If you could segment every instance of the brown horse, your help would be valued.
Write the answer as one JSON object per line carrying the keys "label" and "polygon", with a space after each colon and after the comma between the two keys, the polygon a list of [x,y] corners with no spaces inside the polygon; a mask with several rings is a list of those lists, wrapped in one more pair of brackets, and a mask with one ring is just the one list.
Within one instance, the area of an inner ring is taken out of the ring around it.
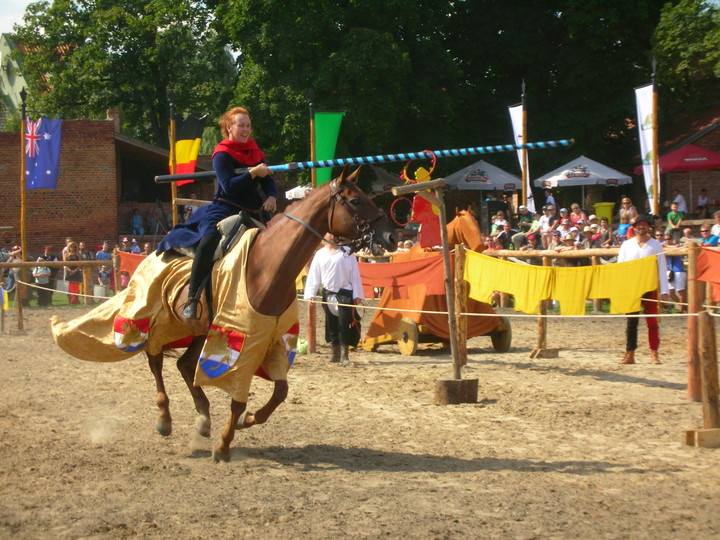
{"label": "brown horse", "polygon": [[[330,232],[349,241],[355,241],[357,247],[378,244],[388,251],[394,251],[397,245],[396,234],[387,218],[356,185],[359,169],[349,175],[346,168],[338,178],[309,193],[305,199],[290,206],[285,213],[275,216],[269,223],[267,229],[260,232],[251,247],[246,268],[247,297],[252,308],[260,314],[277,317],[284,313],[296,299],[296,278],[314,253],[325,233]],[[204,298],[200,308],[201,318],[196,321],[186,321],[194,336],[188,348],[178,361],[178,367],[193,397],[199,416],[197,429],[204,436],[210,436],[209,402],[201,387],[194,385],[194,374],[210,323],[207,319],[208,308]],[[256,412],[247,411],[247,402],[231,400],[230,417],[222,430],[220,442],[214,447],[213,459],[230,460],[230,446],[236,430],[264,423],[287,396],[288,384],[286,380],[275,380],[273,393],[267,403]],[[172,431],[169,403],[162,376],[163,353],[148,355],[150,368],[155,378],[158,395],[157,404],[160,410],[156,429],[165,436]],[[175,314],[179,318],[187,293],[187,287],[174,303]]]}

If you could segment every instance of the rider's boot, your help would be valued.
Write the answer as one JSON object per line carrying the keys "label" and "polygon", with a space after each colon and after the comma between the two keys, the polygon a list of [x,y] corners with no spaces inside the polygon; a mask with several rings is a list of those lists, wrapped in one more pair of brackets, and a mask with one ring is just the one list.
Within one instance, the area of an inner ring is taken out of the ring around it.
{"label": "rider's boot", "polygon": [[349,358],[349,346],[346,344],[341,345],[340,362],[342,366],[349,367],[354,366],[353,362]]}
{"label": "rider's boot", "polygon": [[341,346],[338,344],[333,344],[332,347],[332,354],[330,360],[330,362],[334,363],[338,363],[340,362],[341,352]]}
{"label": "rider's boot", "polygon": [[620,364],[635,364],[634,353],[636,352],[632,351],[627,351],[625,354],[624,358],[620,361]]}

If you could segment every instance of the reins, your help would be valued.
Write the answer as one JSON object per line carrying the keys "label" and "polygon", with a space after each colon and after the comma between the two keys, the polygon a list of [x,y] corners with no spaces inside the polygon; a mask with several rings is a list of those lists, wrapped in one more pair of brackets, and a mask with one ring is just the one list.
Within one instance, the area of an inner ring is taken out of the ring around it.
{"label": "reins", "polygon": [[332,225],[335,207],[335,202],[342,204],[352,216],[358,230],[361,233],[360,238],[346,242],[336,243],[326,239],[308,223],[302,219],[294,215],[284,212],[280,214],[297,222],[303,226],[322,241],[337,248],[348,246],[351,247],[351,251],[355,252],[365,245],[371,247],[374,231],[368,231],[371,227],[372,223],[384,217],[384,213],[378,209],[376,214],[368,219],[359,216],[357,212],[348,202],[343,193],[353,182],[344,182],[336,187],[337,179],[334,178],[330,195],[328,217],[328,230],[333,236],[340,237],[332,231]]}

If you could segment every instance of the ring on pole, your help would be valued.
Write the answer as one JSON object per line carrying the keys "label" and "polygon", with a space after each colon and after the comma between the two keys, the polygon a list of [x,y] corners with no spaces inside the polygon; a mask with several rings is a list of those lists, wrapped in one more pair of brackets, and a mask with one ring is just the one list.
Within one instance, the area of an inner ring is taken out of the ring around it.
{"label": "ring on pole", "polygon": [[390,216],[393,221],[399,226],[404,227],[408,225],[411,221],[409,218],[405,223],[402,223],[395,218],[394,208],[397,203],[402,200],[407,201],[410,205],[410,209],[412,212],[412,200],[407,197],[399,197],[391,204],[390,209]]}
{"label": "ring on pole", "polygon": [[431,167],[427,174],[420,179],[412,179],[407,176],[407,170],[413,159],[408,160],[403,169],[400,175],[400,178],[407,183],[423,182],[431,178],[431,176],[434,171],[436,167],[437,161],[437,157],[433,151],[425,150],[421,152],[431,159]]}

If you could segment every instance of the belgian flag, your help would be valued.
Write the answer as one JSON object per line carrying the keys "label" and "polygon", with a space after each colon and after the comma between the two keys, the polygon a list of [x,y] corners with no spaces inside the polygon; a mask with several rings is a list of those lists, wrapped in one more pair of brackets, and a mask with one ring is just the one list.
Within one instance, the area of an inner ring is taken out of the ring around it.
{"label": "belgian flag", "polygon": [[[190,116],[183,120],[176,120],[176,131],[175,154],[176,167],[175,174],[191,173],[195,171],[197,158],[199,153],[202,135],[207,118],[207,115],[201,118],[197,118]],[[194,182],[194,180],[177,181],[177,186]],[[172,174],[172,163],[170,163],[170,171]]]}

